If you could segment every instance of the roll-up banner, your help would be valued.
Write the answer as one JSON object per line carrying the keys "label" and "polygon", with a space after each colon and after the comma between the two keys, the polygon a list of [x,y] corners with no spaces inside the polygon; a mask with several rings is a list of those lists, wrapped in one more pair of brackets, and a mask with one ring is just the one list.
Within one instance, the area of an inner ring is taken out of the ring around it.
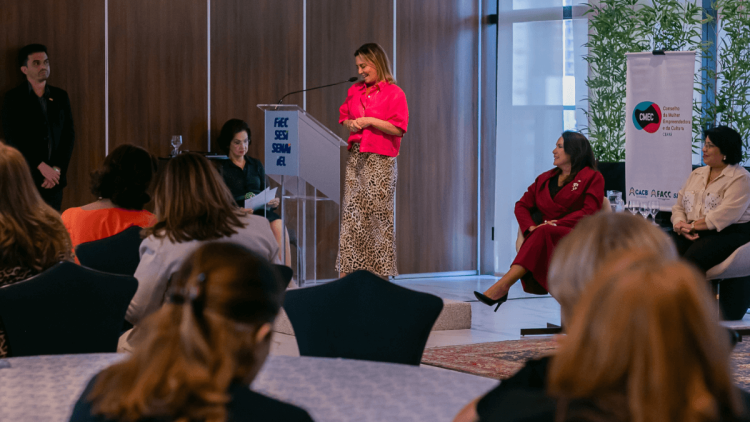
{"label": "roll-up banner", "polygon": [[625,201],[633,200],[642,201],[659,200],[661,211],[670,211],[676,200],[679,190],[687,179],[692,169],[692,110],[695,52],[667,52],[660,54],[644,53],[627,53],[625,141],[626,161],[626,191],[623,196]]}

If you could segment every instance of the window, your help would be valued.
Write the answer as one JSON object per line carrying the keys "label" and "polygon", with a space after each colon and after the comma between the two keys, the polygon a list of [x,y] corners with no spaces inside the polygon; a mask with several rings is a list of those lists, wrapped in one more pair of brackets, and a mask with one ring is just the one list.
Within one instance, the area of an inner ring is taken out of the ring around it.
{"label": "window", "polygon": [[587,63],[582,58],[586,51],[583,45],[587,40],[588,28],[583,0],[515,0],[500,2],[498,16],[498,122],[496,167],[495,272],[506,272],[515,254],[515,243],[518,227],[513,212],[515,203],[539,174],[552,168],[552,150],[556,141],[564,130],[580,130],[586,125],[586,119],[582,110],[587,108],[585,79],[588,71]]}

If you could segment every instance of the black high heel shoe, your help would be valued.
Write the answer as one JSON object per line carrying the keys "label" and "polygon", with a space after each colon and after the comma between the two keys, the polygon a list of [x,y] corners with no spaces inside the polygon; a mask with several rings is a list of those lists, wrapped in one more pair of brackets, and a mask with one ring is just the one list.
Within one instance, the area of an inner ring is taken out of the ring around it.
{"label": "black high heel shoe", "polygon": [[488,297],[481,293],[474,291],[475,297],[481,302],[491,307],[496,304],[498,305],[493,312],[496,312],[501,304],[507,301],[508,297],[508,292],[501,298],[495,300]]}

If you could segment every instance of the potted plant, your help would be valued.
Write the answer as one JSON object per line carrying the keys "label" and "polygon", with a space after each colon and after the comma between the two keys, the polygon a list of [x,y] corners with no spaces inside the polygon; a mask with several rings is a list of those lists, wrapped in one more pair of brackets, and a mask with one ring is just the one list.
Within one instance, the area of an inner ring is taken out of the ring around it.
{"label": "potted plant", "polygon": [[697,49],[703,51],[700,30],[702,9],[695,3],[690,1],[683,3],[677,0],[654,0],[652,5],[639,4],[639,0],[602,0],[588,5],[590,35],[585,45],[589,50],[584,59],[589,65],[589,74],[585,82],[589,90],[588,110],[584,110],[589,124],[585,131],[599,161],[599,169],[605,177],[605,189],[625,191],[625,121],[626,53],[658,50],[675,51]]}
{"label": "potted plant", "polygon": [[699,114],[698,122],[694,126],[694,145],[700,145],[703,129],[717,125],[726,125],[734,128],[739,132],[744,142],[743,161],[747,162],[750,157],[750,33],[750,5],[747,0],[718,0],[712,5],[718,17],[710,22],[709,30],[715,31],[717,42],[716,49],[704,53],[715,62],[715,67],[702,68],[707,72],[707,79],[700,84],[701,93],[707,92],[715,101],[704,104],[696,104],[694,107]]}

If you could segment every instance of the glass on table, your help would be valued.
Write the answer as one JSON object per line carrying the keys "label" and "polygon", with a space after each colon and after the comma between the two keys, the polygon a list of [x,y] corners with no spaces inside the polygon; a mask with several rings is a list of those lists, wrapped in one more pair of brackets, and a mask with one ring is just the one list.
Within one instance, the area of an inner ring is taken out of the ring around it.
{"label": "glass on table", "polygon": [[649,202],[649,207],[650,213],[652,216],[653,224],[658,225],[655,220],[656,215],[657,215],[660,210],[660,202],[657,200],[653,200]]}
{"label": "glass on table", "polygon": [[171,139],[171,144],[173,148],[172,155],[174,157],[176,157],[179,153],[179,148],[182,144],[182,136],[180,135],[173,135]]}
{"label": "glass on table", "polygon": [[646,201],[641,201],[638,207],[638,211],[647,221],[649,214],[650,216],[650,206],[648,202]]}
{"label": "glass on table", "polygon": [[606,192],[608,201],[613,212],[617,212],[618,210],[618,202],[622,202],[622,193],[618,191],[614,190],[609,190]]}
{"label": "glass on table", "polygon": [[627,209],[630,213],[634,215],[639,212],[640,203],[639,202],[634,200],[630,200],[627,204]]}
{"label": "glass on table", "polygon": [[615,203],[617,198],[622,198],[622,192],[615,190],[608,190],[606,193],[609,200],[614,203],[614,201]]}

